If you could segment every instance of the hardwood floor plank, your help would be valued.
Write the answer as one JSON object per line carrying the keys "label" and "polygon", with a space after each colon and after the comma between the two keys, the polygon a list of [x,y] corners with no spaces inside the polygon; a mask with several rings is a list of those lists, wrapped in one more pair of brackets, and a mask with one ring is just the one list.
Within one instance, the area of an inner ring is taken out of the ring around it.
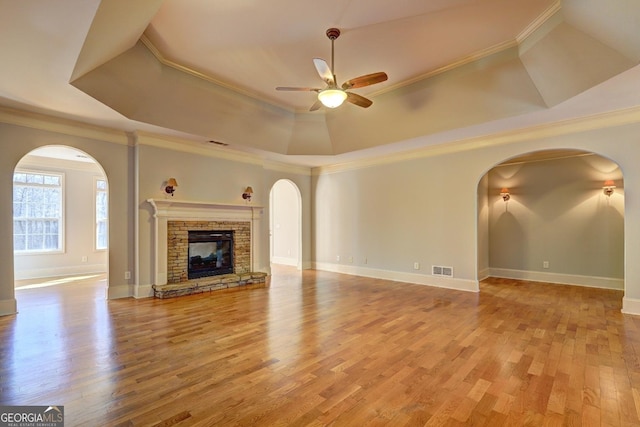
{"label": "hardwood floor plank", "polygon": [[371,425],[408,426],[640,425],[640,318],[620,313],[622,292],[502,279],[484,280],[479,294],[316,271],[276,268],[267,288],[221,293],[212,292],[172,299],[104,300],[104,278],[97,277],[54,287],[16,291],[20,314],[0,318],[0,405],[65,405],[66,425],[136,426]]}

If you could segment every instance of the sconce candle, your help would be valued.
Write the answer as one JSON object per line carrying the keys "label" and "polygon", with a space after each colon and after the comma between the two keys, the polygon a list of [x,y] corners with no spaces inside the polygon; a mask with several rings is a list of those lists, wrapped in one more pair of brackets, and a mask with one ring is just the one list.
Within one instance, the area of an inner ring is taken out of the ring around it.
{"label": "sconce candle", "polygon": [[165,192],[173,197],[175,191],[175,187],[179,186],[178,185],[177,182],[175,178],[169,178],[166,183]]}
{"label": "sconce candle", "polygon": [[604,183],[603,189],[603,193],[608,197],[610,197],[613,193],[615,188],[616,188],[615,184],[613,180],[606,180]]}
{"label": "sconce candle", "polygon": [[250,202],[252,197],[253,191],[251,186],[248,186],[245,190],[243,194],[242,193],[242,198],[246,200],[248,202]]}
{"label": "sconce candle", "polygon": [[504,202],[507,202],[510,198],[509,188],[503,188],[500,190],[500,194],[503,199]]}

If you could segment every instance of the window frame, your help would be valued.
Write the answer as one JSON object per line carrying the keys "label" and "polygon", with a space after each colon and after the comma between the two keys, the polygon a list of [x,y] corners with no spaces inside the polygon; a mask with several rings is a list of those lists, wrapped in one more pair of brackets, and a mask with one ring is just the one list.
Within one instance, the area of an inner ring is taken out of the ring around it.
{"label": "window frame", "polygon": [[[93,183],[93,216],[94,220],[93,241],[93,247],[95,252],[103,252],[108,250],[109,246],[109,186],[106,177],[100,176],[94,176]],[[103,192],[106,196],[106,218],[104,219],[106,236],[106,245],[103,249],[98,247],[98,209],[97,205],[98,201],[98,194]],[[98,182],[102,180],[105,184],[105,190],[98,190]]]}
{"label": "window frame", "polygon": [[66,241],[65,237],[66,225],[65,196],[65,173],[60,171],[51,171],[33,168],[16,168],[12,176],[12,205],[16,186],[51,188],[53,186],[37,185],[25,183],[15,183],[15,174],[28,174],[58,177],[60,180],[60,185],[55,187],[60,189],[60,213],[58,219],[59,223],[58,234],[58,248],[53,250],[33,249],[16,249],[15,244],[15,227],[14,222],[18,219],[24,219],[15,217],[13,211],[13,206],[12,207],[12,226],[13,250],[14,256],[48,255],[57,254],[62,254],[66,252]]}

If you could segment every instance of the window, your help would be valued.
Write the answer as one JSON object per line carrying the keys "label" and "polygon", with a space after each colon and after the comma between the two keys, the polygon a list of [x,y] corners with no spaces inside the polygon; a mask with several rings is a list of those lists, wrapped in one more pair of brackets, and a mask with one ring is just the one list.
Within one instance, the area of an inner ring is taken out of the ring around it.
{"label": "window", "polygon": [[101,179],[95,179],[95,220],[96,224],[95,239],[95,246],[96,250],[103,250],[107,249],[108,243],[108,203],[107,184],[105,180]]}
{"label": "window", "polygon": [[14,234],[14,251],[19,252],[29,252],[62,251],[63,222],[62,211],[62,189],[63,175],[44,172],[16,171],[14,175],[13,208]]}

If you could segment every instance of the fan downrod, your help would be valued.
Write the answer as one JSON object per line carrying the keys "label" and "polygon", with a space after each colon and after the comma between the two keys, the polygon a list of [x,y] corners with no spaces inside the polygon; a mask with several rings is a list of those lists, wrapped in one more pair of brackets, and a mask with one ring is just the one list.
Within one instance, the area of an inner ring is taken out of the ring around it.
{"label": "fan downrod", "polygon": [[331,28],[326,31],[326,33],[327,37],[332,41],[338,38],[340,35],[341,34],[339,29],[335,28]]}

